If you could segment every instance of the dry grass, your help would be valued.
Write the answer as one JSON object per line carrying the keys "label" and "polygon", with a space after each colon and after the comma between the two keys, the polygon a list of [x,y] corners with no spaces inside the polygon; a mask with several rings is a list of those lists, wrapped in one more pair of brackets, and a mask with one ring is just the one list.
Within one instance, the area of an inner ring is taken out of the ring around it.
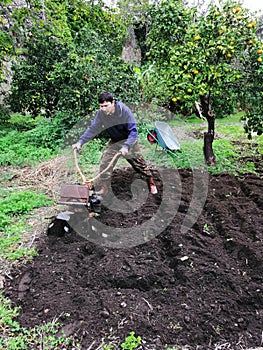
{"label": "dry grass", "polygon": [[35,167],[27,167],[20,169],[15,170],[15,173],[12,179],[12,188],[20,190],[25,189],[38,190],[43,192],[51,197],[51,198],[56,200],[58,194],[62,183],[68,183],[77,179],[76,172],[74,168],[72,156],[69,154],[65,154],[51,159],[42,163]]}

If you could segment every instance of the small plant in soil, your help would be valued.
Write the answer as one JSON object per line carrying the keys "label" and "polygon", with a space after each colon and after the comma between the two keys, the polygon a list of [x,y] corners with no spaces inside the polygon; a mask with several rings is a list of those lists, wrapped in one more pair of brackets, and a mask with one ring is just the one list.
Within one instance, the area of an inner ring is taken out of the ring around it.
{"label": "small plant in soil", "polygon": [[208,224],[204,224],[203,228],[202,229],[202,233],[207,234],[209,234],[209,228]]}
{"label": "small plant in soil", "polygon": [[140,336],[136,337],[134,332],[130,332],[130,335],[126,337],[125,342],[121,344],[121,348],[125,350],[132,350],[138,348],[138,347],[141,343],[141,338]]}
{"label": "small plant in soil", "polygon": [[11,350],[20,349],[40,349],[58,349],[67,348],[74,343],[75,348],[78,349],[75,339],[69,337],[65,337],[63,334],[59,335],[59,331],[61,326],[57,319],[42,325],[28,329],[21,327],[15,319],[19,314],[19,307],[13,308],[9,299],[5,298],[0,294],[0,328],[2,331],[2,335],[0,339],[0,349],[7,349]]}

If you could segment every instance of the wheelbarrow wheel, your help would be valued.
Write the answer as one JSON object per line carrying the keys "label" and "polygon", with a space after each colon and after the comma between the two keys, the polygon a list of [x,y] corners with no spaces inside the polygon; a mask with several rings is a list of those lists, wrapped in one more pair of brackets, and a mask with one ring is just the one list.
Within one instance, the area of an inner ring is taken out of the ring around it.
{"label": "wheelbarrow wheel", "polygon": [[151,143],[156,143],[157,141],[157,134],[155,130],[149,130],[147,134],[147,140]]}

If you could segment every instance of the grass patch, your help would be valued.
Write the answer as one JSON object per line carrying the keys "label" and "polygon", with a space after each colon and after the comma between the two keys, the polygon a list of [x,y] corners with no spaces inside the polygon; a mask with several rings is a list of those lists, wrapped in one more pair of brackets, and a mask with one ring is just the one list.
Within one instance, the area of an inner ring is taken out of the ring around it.
{"label": "grass patch", "polygon": [[1,257],[7,261],[14,261],[26,258],[28,260],[33,257],[37,255],[37,254],[34,248],[30,249],[26,248],[23,244],[24,244],[23,240],[20,238],[28,231],[27,218],[19,219],[16,223],[9,225],[7,229],[3,232],[0,231],[0,253]]}
{"label": "grass patch", "polygon": [[[215,167],[208,167],[208,171],[214,174],[225,173],[231,173],[236,175],[248,173],[257,174],[257,170],[253,161],[257,159],[263,154],[263,135],[259,136],[254,136],[253,140],[248,140],[247,135],[245,134],[243,126],[240,120],[242,113],[239,113],[226,119],[219,119],[219,123],[216,126],[216,136],[213,143],[213,147],[217,163]],[[199,135],[199,138],[192,138],[191,140],[181,141],[180,144],[181,148],[180,152],[177,151],[172,154],[163,150],[161,146],[151,145],[147,140],[147,131],[154,127],[147,125],[141,128],[139,136],[141,144],[143,148],[143,154],[147,160],[155,163],[157,167],[164,166],[182,168],[196,168],[205,166],[205,162],[203,152],[203,140],[202,136],[207,127],[206,122],[200,123],[200,119],[192,118],[188,123],[184,123],[184,127],[190,132],[194,132]],[[167,122],[172,128],[178,124],[173,122]]]}
{"label": "grass patch", "polygon": [[71,337],[66,337],[60,331],[62,325],[57,320],[28,329],[21,327],[15,319],[19,316],[19,307],[12,307],[10,300],[4,297],[0,293],[0,330],[1,328],[0,348],[9,350],[24,349],[66,349],[70,348],[78,349],[79,347],[75,340]]}
{"label": "grass patch", "polygon": [[34,249],[26,249],[21,241],[21,238],[28,229],[27,216],[34,208],[47,206],[53,204],[50,198],[43,194],[27,190],[23,191],[7,190],[2,189],[0,193],[0,256],[5,259],[10,260],[15,260],[27,256],[34,256],[35,252]]}
{"label": "grass patch", "polygon": [[199,167],[204,166],[204,158],[202,153],[202,149],[203,145],[201,140],[197,140],[193,142],[188,141],[181,143],[181,147],[180,151],[172,152],[167,152],[160,146],[150,145],[145,145],[145,142],[141,142],[144,144],[145,150],[143,153],[146,159],[151,162],[154,162],[157,167],[166,167],[189,168],[195,168]]}
{"label": "grass patch", "polygon": [[214,140],[213,147],[214,145],[214,152],[216,156],[216,162],[217,162],[215,167],[208,167],[209,171],[214,174],[225,173],[231,173],[236,175],[241,174],[251,173],[256,174],[255,164],[251,161],[245,161],[244,158],[250,156],[249,148],[247,148],[247,152],[240,152],[240,145],[236,146],[230,140],[226,139],[221,139],[219,140]]}
{"label": "grass patch", "polygon": [[[240,112],[233,114],[226,118],[216,118],[216,124],[226,124],[237,123],[241,123],[241,118],[243,117],[244,113],[244,112],[240,111],[242,112]],[[241,125],[242,127],[243,129],[243,125]]]}
{"label": "grass patch", "polygon": [[216,134],[223,135],[228,138],[230,137],[233,141],[234,140],[241,137],[243,141],[248,141],[247,136],[244,131],[244,129],[242,125],[236,124],[238,125],[230,124],[229,125],[217,124],[215,130]]}

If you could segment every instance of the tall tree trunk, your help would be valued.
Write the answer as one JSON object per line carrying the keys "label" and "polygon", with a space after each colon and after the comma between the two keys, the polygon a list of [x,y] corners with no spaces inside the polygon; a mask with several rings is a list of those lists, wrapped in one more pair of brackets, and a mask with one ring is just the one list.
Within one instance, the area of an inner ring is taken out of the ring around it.
{"label": "tall tree trunk", "polygon": [[215,134],[214,128],[215,130],[215,116],[211,110],[210,95],[205,95],[200,97],[201,107],[202,113],[203,115],[206,119],[208,123],[208,131],[204,133],[204,148],[203,146],[204,155],[207,165],[215,165],[216,163],[215,154],[214,156],[213,148],[214,132]]}

